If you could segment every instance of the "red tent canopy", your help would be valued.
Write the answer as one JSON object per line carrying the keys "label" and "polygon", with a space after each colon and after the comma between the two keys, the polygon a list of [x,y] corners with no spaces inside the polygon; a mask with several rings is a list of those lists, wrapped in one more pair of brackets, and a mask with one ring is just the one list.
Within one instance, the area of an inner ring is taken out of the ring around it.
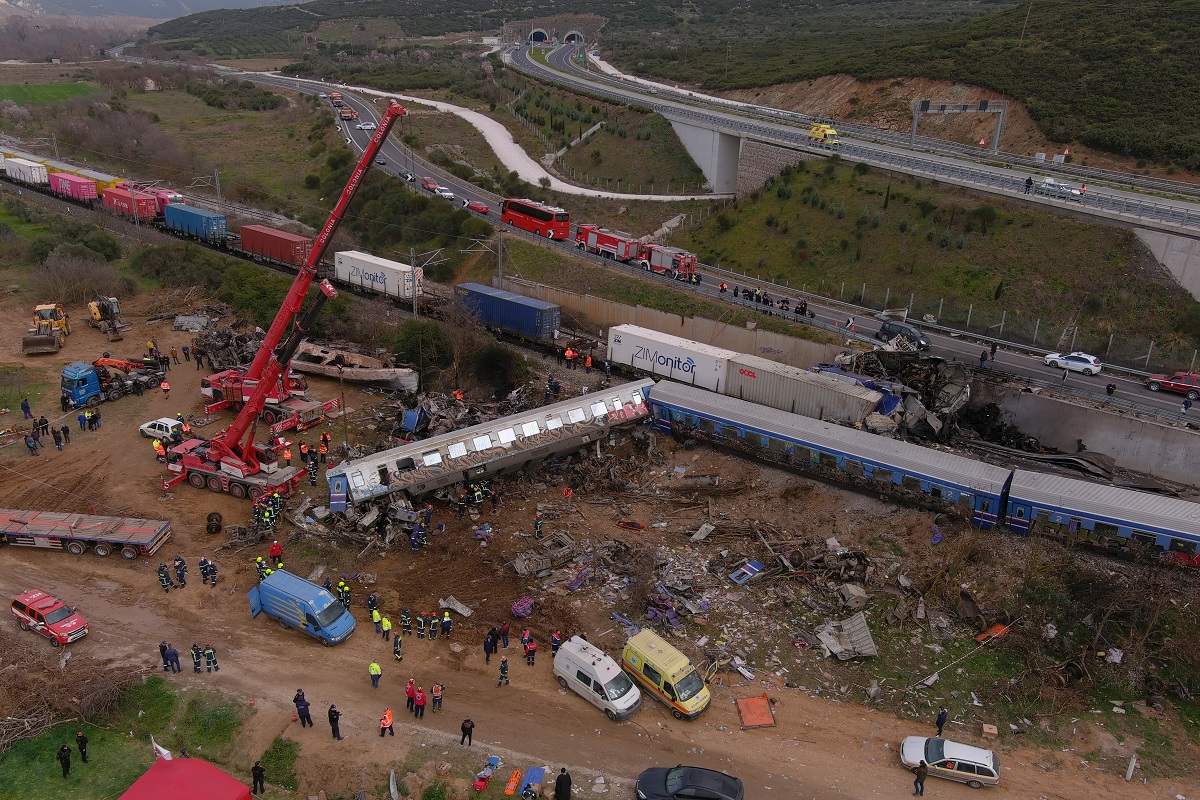
{"label": "red tent canopy", "polygon": [[251,790],[239,781],[207,762],[196,758],[177,758],[168,760],[160,758],[125,792],[121,795],[120,800],[251,800]]}

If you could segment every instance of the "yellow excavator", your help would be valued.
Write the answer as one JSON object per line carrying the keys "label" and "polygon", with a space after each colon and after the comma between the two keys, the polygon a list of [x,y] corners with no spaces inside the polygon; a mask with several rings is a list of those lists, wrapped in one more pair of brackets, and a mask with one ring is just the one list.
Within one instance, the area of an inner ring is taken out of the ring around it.
{"label": "yellow excavator", "polygon": [[65,338],[71,333],[70,320],[61,303],[36,305],[33,310],[33,325],[22,339],[22,354],[56,353],[62,348]]}
{"label": "yellow excavator", "polygon": [[116,297],[98,296],[88,304],[90,315],[87,323],[92,327],[97,328],[105,333],[110,341],[118,341],[122,339],[124,332],[131,330],[132,325],[123,322],[120,309],[119,302]]}

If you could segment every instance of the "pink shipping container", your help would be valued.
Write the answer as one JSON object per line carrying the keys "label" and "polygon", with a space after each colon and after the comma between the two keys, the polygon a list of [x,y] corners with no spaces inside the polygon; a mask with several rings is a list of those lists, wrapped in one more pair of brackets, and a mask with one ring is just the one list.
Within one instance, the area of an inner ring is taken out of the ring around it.
{"label": "pink shipping container", "polygon": [[135,195],[125,188],[110,188],[103,191],[102,198],[104,206],[123,215],[142,220],[150,221],[158,217],[158,206],[156,198],[152,195],[140,192],[136,192],[136,214],[134,209]]}
{"label": "pink shipping container", "polygon": [[311,250],[313,242],[310,238],[260,225],[244,225],[240,231],[242,249],[253,254],[298,267],[303,265]]}
{"label": "pink shipping container", "polygon": [[81,201],[93,200],[99,197],[96,181],[66,173],[50,173],[49,178],[49,184],[52,192]]}

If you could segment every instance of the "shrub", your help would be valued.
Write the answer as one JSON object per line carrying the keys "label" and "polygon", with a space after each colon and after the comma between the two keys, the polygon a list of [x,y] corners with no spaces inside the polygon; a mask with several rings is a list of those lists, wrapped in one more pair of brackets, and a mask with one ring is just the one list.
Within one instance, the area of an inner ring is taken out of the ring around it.
{"label": "shrub", "polygon": [[898,230],[902,233],[906,232],[908,228],[908,223],[906,219],[901,219],[898,223]]}
{"label": "shrub", "polygon": [[937,205],[928,200],[923,200],[917,203],[918,210],[922,218],[926,218],[937,209]]}

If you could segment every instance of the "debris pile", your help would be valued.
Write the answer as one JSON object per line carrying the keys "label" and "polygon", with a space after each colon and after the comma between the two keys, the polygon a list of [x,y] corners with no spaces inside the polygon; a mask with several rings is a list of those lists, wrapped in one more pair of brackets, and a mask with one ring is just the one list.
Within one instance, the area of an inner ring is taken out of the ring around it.
{"label": "debris pile", "polygon": [[265,331],[256,327],[252,333],[246,333],[244,325],[234,324],[203,332],[192,340],[192,349],[202,351],[210,357],[215,370],[235,369],[252,362],[265,336]]}

